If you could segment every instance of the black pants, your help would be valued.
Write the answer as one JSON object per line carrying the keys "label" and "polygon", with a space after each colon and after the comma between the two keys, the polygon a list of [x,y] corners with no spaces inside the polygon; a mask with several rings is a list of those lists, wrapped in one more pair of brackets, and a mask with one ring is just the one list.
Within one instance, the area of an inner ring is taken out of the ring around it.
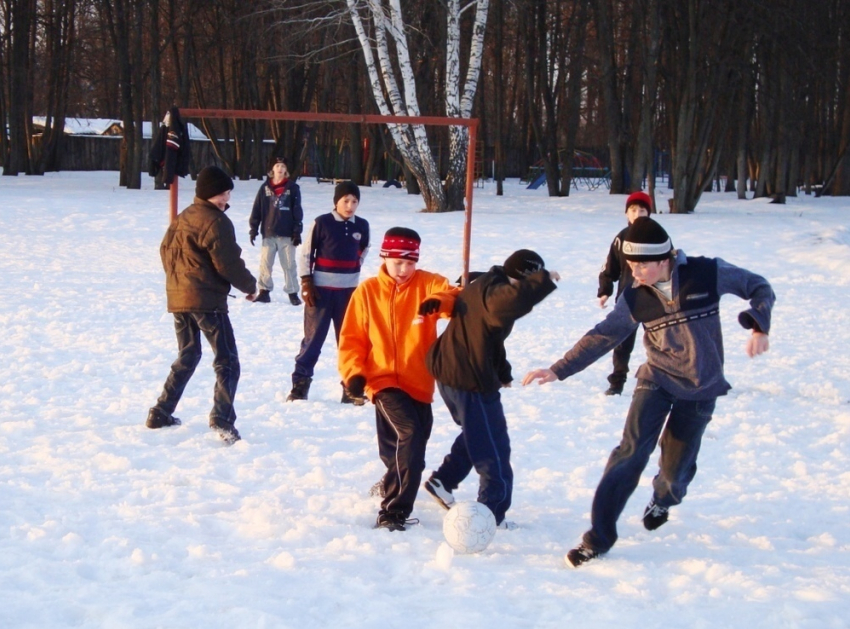
{"label": "black pants", "polygon": [[169,415],[173,414],[180,399],[202,356],[201,333],[203,333],[214,353],[213,366],[216,376],[213,399],[213,407],[209,416],[210,426],[232,426],[236,419],[233,405],[240,373],[240,366],[233,329],[227,313],[209,313],[192,312],[188,313],[174,313],[175,330],[178,346],[178,355],[165,382],[162,393],[157,401],[156,408]]}
{"label": "black pants", "polygon": [[379,454],[387,469],[383,479],[384,498],[381,505],[381,513],[388,512],[400,513],[405,519],[411,515],[425,466],[425,455],[427,443],[431,433],[433,421],[431,405],[416,400],[397,387],[380,390],[374,397],[376,408],[376,423]]}
{"label": "black pants", "polygon": [[624,385],[627,379],[627,375],[629,370],[629,360],[635,344],[637,330],[635,330],[619,345],[613,351],[613,372],[608,376],[608,380],[611,385]]}

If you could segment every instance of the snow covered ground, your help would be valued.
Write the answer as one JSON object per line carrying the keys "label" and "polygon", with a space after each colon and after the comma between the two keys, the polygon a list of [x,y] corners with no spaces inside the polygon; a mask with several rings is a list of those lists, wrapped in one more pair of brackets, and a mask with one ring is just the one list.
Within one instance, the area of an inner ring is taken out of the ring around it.
{"label": "snow covered ground", "polygon": [[[511,433],[516,484],[510,517],[520,528],[499,533],[484,554],[452,557],[442,545],[442,511],[422,491],[414,513],[422,523],[401,534],[372,528],[379,502],[367,490],[383,474],[375,443],[373,407],[341,406],[334,343],[325,345],[309,402],[284,403],[301,334],[302,313],[274,291],[271,305],[250,304],[239,295],[230,305],[243,367],[236,410],[243,441],[225,448],[206,427],[213,382],[208,349],[179,407],[182,427],[152,432],[143,426],[176,352],[157,248],[167,223],[167,192],[118,188],[118,173],[58,173],[40,177],[0,177],[0,266],[4,283],[0,309],[0,627],[221,627],[569,627],[627,628],[776,627],[835,628],[850,626],[850,240],[848,199],[789,198],[785,206],[763,200],[737,201],[733,194],[707,193],[693,216],[660,215],[675,244],[689,254],[719,256],[768,277],[778,295],[769,354],[750,361],[743,352],[747,334],[735,322],[744,302],[728,296],[722,302],[730,396],[721,399],[707,432],[692,492],[663,528],[651,534],[641,527],[655,456],[620,521],[620,541],[606,557],[576,570],[564,568],[563,556],[587,527],[591,496],[610,450],[618,440],[630,397],[604,397],[609,357],[563,383],[507,389],[503,396]],[[558,290],[515,328],[507,349],[517,377],[554,361],[603,315],[595,299],[597,274],[612,237],[624,226],[623,197],[582,190],[557,200],[512,181],[499,198],[492,183],[475,190],[471,268],[484,270],[518,248],[535,248],[562,277]],[[412,226],[423,236],[421,267],[455,278],[460,274],[463,216],[421,214],[421,199],[394,188],[363,188],[360,214],[370,221],[376,243],[391,225]],[[251,271],[257,273],[259,250],[248,245],[247,218],[259,181],[239,182],[229,211]],[[438,399],[427,466],[436,468],[458,430]],[[307,219],[331,209],[332,185],[301,180]],[[475,499],[477,478],[471,476],[457,493],[460,499]],[[190,203],[193,182],[183,180],[180,207]],[[375,274],[380,260],[373,249],[364,274]],[[668,190],[661,190],[659,206],[667,208]],[[631,363],[636,368],[644,352],[637,348]]]}

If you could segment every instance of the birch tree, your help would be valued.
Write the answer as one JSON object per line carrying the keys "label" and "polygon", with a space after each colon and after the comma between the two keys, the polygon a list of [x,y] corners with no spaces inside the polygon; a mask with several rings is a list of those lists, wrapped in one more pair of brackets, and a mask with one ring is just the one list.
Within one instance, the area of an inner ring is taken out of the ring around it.
{"label": "birch tree", "polygon": [[[346,0],[349,14],[362,49],[373,97],[381,115],[421,116],[406,29],[399,0]],[[447,0],[445,107],[445,116],[470,118],[480,73],[489,0],[472,0],[464,7],[459,0]],[[406,165],[418,183],[428,212],[462,210],[469,135],[466,127],[449,127],[450,152],[447,176],[444,186],[424,125],[389,124],[389,129]],[[461,15],[468,10],[475,10],[465,76],[461,64]]]}

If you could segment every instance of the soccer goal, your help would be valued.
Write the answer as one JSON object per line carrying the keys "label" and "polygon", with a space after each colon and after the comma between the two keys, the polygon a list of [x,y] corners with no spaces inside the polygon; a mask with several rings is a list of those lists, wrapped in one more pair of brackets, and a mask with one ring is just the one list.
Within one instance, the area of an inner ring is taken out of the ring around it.
{"label": "soccer goal", "polygon": [[[276,111],[181,108],[179,112],[182,119],[193,118],[212,118],[266,120],[278,120],[308,122],[330,122],[364,124],[394,124],[413,125],[458,126],[468,128],[469,137],[468,142],[465,196],[465,216],[462,252],[463,284],[466,285],[469,272],[469,263],[474,182],[475,148],[477,140],[478,118],[462,118],[419,116],[398,116],[320,113]],[[170,186],[170,219],[173,220],[177,214],[179,177],[175,177]]]}

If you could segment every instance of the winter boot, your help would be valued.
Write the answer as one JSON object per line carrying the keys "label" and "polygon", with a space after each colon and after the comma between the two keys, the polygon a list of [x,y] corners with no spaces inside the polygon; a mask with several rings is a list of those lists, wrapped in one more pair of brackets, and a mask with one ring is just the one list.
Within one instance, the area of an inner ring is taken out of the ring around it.
{"label": "winter boot", "polygon": [[271,303],[270,295],[270,291],[264,289],[260,289],[254,301],[256,303]]}
{"label": "winter boot", "polygon": [[571,550],[567,553],[565,558],[568,564],[576,568],[585,563],[599,556],[599,553],[583,542]]}
{"label": "winter boot", "polygon": [[220,425],[214,424],[210,426],[213,431],[218,434],[222,441],[228,446],[233,444],[242,438],[234,426],[230,425]]}
{"label": "winter boot", "polygon": [[289,293],[289,297],[290,303],[294,306],[298,306],[302,304],[297,292],[295,293]]}
{"label": "winter boot", "polygon": [[310,387],[312,380],[311,378],[305,378],[294,381],[291,391],[287,397],[287,402],[298,400],[307,400]]}
{"label": "winter boot", "polygon": [[146,422],[146,426],[151,429],[157,429],[165,427],[181,425],[181,420],[171,415],[167,415],[156,407],[152,407],[149,411]]}
{"label": "winter boot", "polygon": [[647,530],[652,531],[657,529],[667,522],[669,515],[669,509],[656,504],[654,498],[652,498],[646,508],[643,517],[643,522],[644,526]]}

